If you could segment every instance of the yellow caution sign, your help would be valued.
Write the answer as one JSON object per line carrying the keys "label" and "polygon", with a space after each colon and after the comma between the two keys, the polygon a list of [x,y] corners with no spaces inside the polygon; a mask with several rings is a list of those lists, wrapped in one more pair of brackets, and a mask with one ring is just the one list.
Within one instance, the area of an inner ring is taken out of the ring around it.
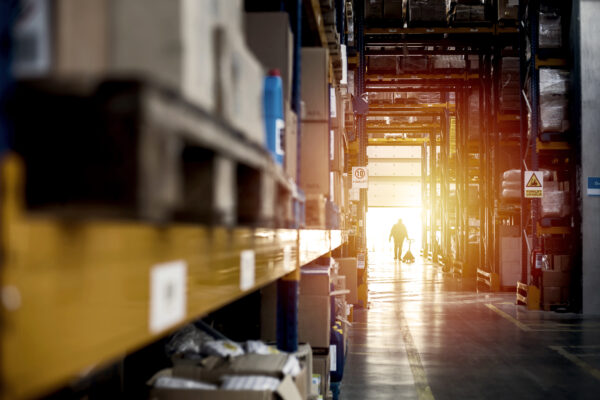
{"label": "yellow caution sign", "polygon": [[525,171],[524,176],[524,198],[543,198],[543,176],[541,171]]}

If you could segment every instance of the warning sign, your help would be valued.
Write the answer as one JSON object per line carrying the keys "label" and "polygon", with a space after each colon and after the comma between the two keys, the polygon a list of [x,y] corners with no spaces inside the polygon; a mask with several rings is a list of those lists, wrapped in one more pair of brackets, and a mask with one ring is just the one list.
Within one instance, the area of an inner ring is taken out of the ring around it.
{"label": "warning sign", "polygon": [[524,194],[525,198],[543,198],[543,175],[541,171],[525,171],[524,178],[524,188],[525,192]]}
{"label": "warning sign", "polygon": [[367,167],[352,167],[352,188],[368,188],[368,172]]}

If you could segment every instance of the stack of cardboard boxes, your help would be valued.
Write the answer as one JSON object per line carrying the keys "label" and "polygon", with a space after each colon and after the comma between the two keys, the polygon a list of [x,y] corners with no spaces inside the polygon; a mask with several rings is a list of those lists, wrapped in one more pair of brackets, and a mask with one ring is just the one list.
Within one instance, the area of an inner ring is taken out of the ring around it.
{"label": "stack of cardboard boxes", "polygon": [[262,101],[264,71],[262,66],[244,44],[243,25],[243,4],[241,0],[224,1],[210,0],[178,0],[170,2],[159,0],[90,0],[86,1],[70,0],[24,0],[27,11],[17,25],[15,35],[17,54],[14,71],[18,77],[86,77],[99,80],[111,76],[136,78],[143,76],[181,93],[190,102],[210,112],[217,113],[249,139],[261,145],[265,142]]}
{"label": "stack of cardboard boxes", "polygon": [[570,255],[565,255],[560,254],[556,255],[549,255],[547,266],[551,268],[542,271],[542,301],[543,307],[547,309],[551,306],[556,305],[564,305],[568,303],[569,299],[569,291],[571,272],[571,259]]}

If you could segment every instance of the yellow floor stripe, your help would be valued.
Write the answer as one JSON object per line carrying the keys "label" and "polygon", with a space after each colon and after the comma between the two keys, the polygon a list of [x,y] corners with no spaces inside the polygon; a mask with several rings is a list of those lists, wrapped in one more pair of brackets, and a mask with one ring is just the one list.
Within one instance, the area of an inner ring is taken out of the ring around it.
{"label": "yellow floor stripe", "polygon": [[495,312],[502,317],[513,323],[515,325],[522,330],[528,332],[532,331],[532,329],[528,326],[519,321],[505,312],[499,309],[493,305],[491,304],[485,304],[486,307]]}
{"label": "yellow floor stripe", "polygon": [[600,371],[581,359],[575,355],[567,351],[563,347],[557,346],[550,346],[548,347],[557,352],[564,357],[578,366],[583,370],[598,380],[600,380]]}
{"label": "yellow floor stripe", "polygon": [[412,373],[418,398],[420,400],[434,400],[434,397],[427,379],[426,373],[422,364],[418,351],[416,347],[407,322],[402,311],[400,311],[398,316],[401,332],[404,340],[407,356]]}

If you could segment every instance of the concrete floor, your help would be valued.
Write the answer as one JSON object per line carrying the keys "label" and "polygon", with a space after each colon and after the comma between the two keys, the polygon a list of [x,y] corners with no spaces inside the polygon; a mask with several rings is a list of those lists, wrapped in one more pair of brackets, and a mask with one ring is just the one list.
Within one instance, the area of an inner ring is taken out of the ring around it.
{"label": "concrete floor", "polygon": [[369,257],[369,309],[355,311],[355,322],[349,333],[349,345],[340,399],[516,399],[600,399],[600,319],[552,312],[530,311],[514,305],[515,293],[490,294],[459,291],[457,283],[430,264],[421,262],[410,265],[394,262],[391,253],[379,256],[373,252]]}

